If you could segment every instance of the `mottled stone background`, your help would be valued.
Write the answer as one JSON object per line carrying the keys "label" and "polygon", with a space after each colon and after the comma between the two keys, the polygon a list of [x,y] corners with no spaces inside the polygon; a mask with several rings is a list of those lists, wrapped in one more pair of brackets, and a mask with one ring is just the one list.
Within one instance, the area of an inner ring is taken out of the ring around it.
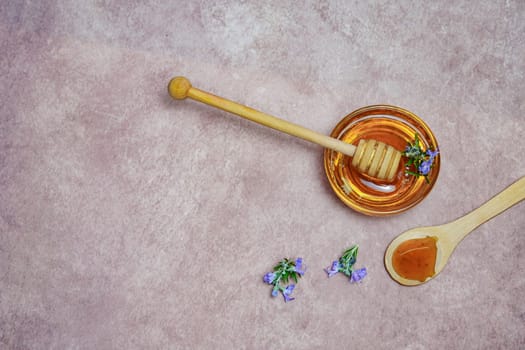
{"label": "mottled stone background", "polygon": [[[442,275],[424,285],[408,289],[392,281],[383,267],[383,254],[388,243],[398,234],[415,226],[445,223],[475,208],[525,174],[525,1],[304,1],[4,1],[0,6],[0,349],[21,349],[521,349],[525,348],[524,203],[517,205],[476,230],[461,243]],[[399,105],[420,115],[436,133],[442,152],[442,169],[434,190],[421,204],[404,214],[386,218],[365,217],[347,208],[333,195],[322,169],[322,148],[191,101],[173,101],[167,96],[166,85],[174,75],[187,75],[194,85],[327,134],[343,116],[362,106],[380,103]],[[281,258],[303,256],[309,270],[294,292],[296,300],[286,305],[280,297],[273,300],[261,277]],[[341,275],[328,280],[323,269],[353,242],[361,245],[358,265],[366,265],[370,273],[361,285],[351,285]]]}

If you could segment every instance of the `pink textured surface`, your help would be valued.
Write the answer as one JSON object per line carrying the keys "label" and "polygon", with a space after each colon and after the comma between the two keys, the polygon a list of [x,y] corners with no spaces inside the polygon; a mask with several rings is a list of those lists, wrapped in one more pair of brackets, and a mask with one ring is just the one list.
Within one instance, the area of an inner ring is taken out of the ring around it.
{"label": "pink textured surface", "polygon": [[[362,2],[310,1],[301,5],[282,5],[280,1],[69,2],[59,1],[3,1],[0,5],[0,244],[0,348],[5,349],[274,349],[440,349],[525,348],[524,203],[519,204],[479,228],[461,243],[442,275],[418,288],[401,287],[390,279],[382,263],[385,247],[396,235],[412,227],[444,223],[470,211],[525,174],[525,87],[525,2],[515,1]],[[183,74],[197,86],[327,134],[344,115],[362,106],[379,103],[399,105],[420,115],[432,128],[442,148],[442,170],[435,189],[420,205],[401,215],[387,218],[370,218],[347,209],[331,191],[323,172],[321,148],[191,101],[172,101],[165,90],[170,77]],[[281,258],[303,256],[309,270],[294,292],[296,300],[287,304],[270,297],[270,288],[262,283],[262,276]],[[370,275],[356,287],[340,276],[328,280],[323,269],[353,242],[361,245],[358,265],[366,265]]]}

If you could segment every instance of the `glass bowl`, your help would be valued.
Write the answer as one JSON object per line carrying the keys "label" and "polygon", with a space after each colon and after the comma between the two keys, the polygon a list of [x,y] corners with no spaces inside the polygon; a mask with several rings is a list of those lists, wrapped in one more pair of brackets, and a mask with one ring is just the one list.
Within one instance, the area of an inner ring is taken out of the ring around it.
{"label": "glass bowl", "polygon": [[[438,177],[440,166],[440,154],[436,156],[433,167],[427,176],[428,183],[423,176],[417,177],[405,174],[406,160],[403,156],[400,165],[394,179],[389,182],[376,179],[361,173],[351,165],[352,159],[336,151],[326,149],[324,153],[324,163],[325,171],[331,186],[336,195],[349,207],[363,214],[374,216],[383,216],[401,213],[416,205],[426,197],[433,187]],[[399,107],[388,105],[374,105],[361,108],[351,113],[339,122],[332,132],[331,136],[356,146],[361,139],[371,139],[383,142],[403,151],[409,142],[413,142],[416,133],[418,135],[423,151],[429,148],[438,149],[438,144],[430,128],[416,115]]]}

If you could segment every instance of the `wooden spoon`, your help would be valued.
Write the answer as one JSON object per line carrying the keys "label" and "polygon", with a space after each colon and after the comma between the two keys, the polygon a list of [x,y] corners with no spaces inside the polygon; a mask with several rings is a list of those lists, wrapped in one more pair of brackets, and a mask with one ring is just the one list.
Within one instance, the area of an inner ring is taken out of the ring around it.
{"label": "wooden spoon", "polygon": [[400,284],[410,286],[418,285],[426,282],[434,277],[442,271],[452,253],[461,240],[481,224],[491,219],[505,210],[525,199],[525,177],[522,177],[483,205],[464,216],[452,222],[438,226],[414,228],[401,234],[390,243],[385,254],[385,266],[391,277]]}
{"label": "wooden spoon", "polygon": [[362,140],[355,146],[297,125],[226,99],[214,95],[193,87],[186,77],[174,77],[168,85],[169,94],[175,99],[181,100],[187,97],[200,102],[226,111],[263,125],[326,147],[352,157],[352,165],[364,173],[381,180],[393,181],[400,164],[401,152],[389,145],[375,140]]}

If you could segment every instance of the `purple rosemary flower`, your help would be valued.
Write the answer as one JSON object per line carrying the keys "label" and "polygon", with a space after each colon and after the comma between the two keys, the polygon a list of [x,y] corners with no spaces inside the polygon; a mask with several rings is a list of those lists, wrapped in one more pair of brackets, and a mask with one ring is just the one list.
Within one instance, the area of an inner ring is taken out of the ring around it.
{"label": "purple rosemary flower", "polygon": [[275,297],[277,296],[279,291],[278,287],[274,287],[271,294],[274,298]]}
{"label": "purple rosemary flower", "polygon": [[331,277],[339,272],[339,268],[340,266],[339,261],[336,260],[335,262],[334,260],[330,268],[326,268],[325,270],[327,273],[329,278],[330,277]]}
{"label": "purple rosemary flower", "polygon": [[430,157],[429,160],[430,161],[432,162],[435,157],[436,157],[439,152],[439,150],[433,151],[429,149],[426,152],[426,154]]}
{"label": "purple rosemary flower", "polygon": [[367,274],[367,272],[366,268],[362,268],[352,272],[350,279],[350,282],[353,283],[357,283],[361,281]]}
{"label": "purple rosemary flower", "polygon": [[421,175],[427,175],[430,171],[433,160],[434,159],[430,159],[423,162],[419,165],[418,170]]}
{"label": "purple rosemary flower", "polygon": [[270,272],[270,273],[265,274],[263,278],[263,281],[268,284],[272,284],[275,279],[276,276],[275,273]]}
{"label": "purple rosemary flower", "polygon": [[291,297],[290,296],[293,291],[295,287],[295,285],[294,284],[290,284],[284,289],[282,293],[283,293],[284,298],[285,302],[291,301],[296,299]]}
{"label": "purple rosemary flower", "polygon": [[297,258],[295,262],[294,271],[300,274],[300,275],[304,275],[306,268],[307,267],[303,267],[303,260],[300,256],[299,258]]}

